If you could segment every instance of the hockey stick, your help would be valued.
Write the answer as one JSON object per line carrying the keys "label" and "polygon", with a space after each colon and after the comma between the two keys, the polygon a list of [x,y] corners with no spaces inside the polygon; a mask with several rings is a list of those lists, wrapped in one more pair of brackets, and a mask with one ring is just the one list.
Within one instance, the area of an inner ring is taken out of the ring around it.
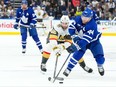
{"label": "hockey stick", "polygon": [[[72,53],[70,53],[63,64],[56,76],[53,81],[53,84],[58,77],[60,73],[67,61],[71,54]],[[64,81],[64,78],[63,79]]]}
{"label": "hockey stick", "polygon": [[[30,28],[30,26],[28,25],[18,25],[22,27]],[[36,27],[35,25],[35,28],[47,28],[45,27]]]}
{"label": "hockey stick", "polygon": [[53,80],[54,79],[61,80],[59,81],[65,80],[61,77],[58,77],[57,75],[57,79],[55,75],[56,75],[57,65],[58,61],[58,57],[61,55],[57,54],[59,55],[56,55],[56,59],[55,64],[53,77],[53,79],[52,78],[50,77],[48,77],[48,80],[53,82]]}
{"label": "hockey stick", "polygon": [[[46,27],[44,26],[45,27],[40,27],[34,26],[34,28],[40,28],[38,29],[42,28],[43,30],[44,35],[48,35],[47,34],[45,30]],[[19,27],[24,27],[29,29],[31,27],[28,25],[19,25]]]}
{"label": "hockey stick", "polygon": [[58,59],[59,55],[56,55],[56,58],[54,71],[53,78],[55,77],[57,68]]}

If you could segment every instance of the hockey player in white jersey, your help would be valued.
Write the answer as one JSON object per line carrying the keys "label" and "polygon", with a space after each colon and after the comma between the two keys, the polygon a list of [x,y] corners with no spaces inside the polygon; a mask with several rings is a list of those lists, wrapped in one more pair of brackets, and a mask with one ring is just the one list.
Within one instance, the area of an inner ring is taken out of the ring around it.
{"label": "hockey player in white jersey", "polygon": [[[56,55],[60,55],[63,50],[67,50],[69,53],[73,53],[76,49],[77,50],[72,43],[72,39],[70,35],[69,34],[67,28],[68,30],[69,21],[69,17],[65,15],[63,15],[60,20],[60,23],[55,25],[54,25],[53,29],[49,32],[47,40],[47,43],[43,51],[42,59],[41,64],[41,71],[45,72],[47,71],[46,66],[46,64],[48,60],[50,57],[50,55],[52,51],[55,52]],[[82,57],[79,61],[80,65],[83,69],[89,73],[91,73],[93,70],[91,68],[87,67]]]}
{"label": "hockey player in white jersey", "polygon": [[16,14],[16,23],[14,25],[14,29],[18,29],[19,26],[20,28],[20,29],[22,40],[22,53],[25,53],[26,51],[27,37],[28,36],[27,32],[29,31],[30,37],[31,35],[34,41],[35,41],[37,46],[42,53],[43,48],[40,40],[39,39],[37,31],[35,25],[37,21],[36,18],[36,16],[32,8],[28,7],[27,4],[28,4],[26,0],[22,0],[21,8],[18,8]]}
{"label": "hockey player in white jersey", "polygon": [[45,24],[43,22],[45,12],[42,10],[40,6],[36,6],[38,7],[35,7],[34,11],[37,18],[37,26],[39,31],[39,35],[43,35],[42,36],[46,34],[45,32],[47,31],[45,31],[46,27]]}
{"label": "hockey player in white jersey", "polygon": [[40,6],[37,6],[34,10],[36,16],[38,21],[42,21],[43,19],[44,12],[41,8]]}

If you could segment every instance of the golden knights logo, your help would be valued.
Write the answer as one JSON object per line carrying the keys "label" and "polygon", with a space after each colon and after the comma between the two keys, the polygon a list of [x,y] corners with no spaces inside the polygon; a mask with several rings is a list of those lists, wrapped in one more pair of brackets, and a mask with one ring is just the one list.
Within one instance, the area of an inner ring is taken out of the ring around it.
{"label": "golden knights logo", "polygon": [[41,12],[38,12],[38,16],[42,15],[41,14]]}

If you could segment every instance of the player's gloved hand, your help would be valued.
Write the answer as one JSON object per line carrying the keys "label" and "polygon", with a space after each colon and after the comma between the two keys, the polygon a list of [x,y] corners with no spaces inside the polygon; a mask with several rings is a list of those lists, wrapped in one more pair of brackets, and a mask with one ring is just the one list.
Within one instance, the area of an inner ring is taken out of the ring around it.
{"label": "player's gloved hand", "polygon": [[76,36],[72,38],[73,42],[77,44],[80,39],[77,35]]}
{"label": "player's gloved hand", "polygon": [[61,54],[61,49],[60,48],[56,46],[56,47],[53,48],[53,50],[56,55],[56,56],[60,56]]}
{"label": "player's gloved hand", "polygon": [[78,44],[78,43],[81,39],[77,36],[79,35],[76,35],[72,37],[73,42],[77,49],[78,50],[80,50],[81,49],[79,45]]}
{"label": "player's gloved hand", "polygon": [[14,24],[14,29],[18,29],[18,24]]}
{"label": "player's gloved hand", "polygon": [[32,29],[36,27],[36,25],[32,24],[30,24],[30,29]]}
{"label": "player's gloved hand", "polygon": [[75,45],[74,44],[70,44],[72,45],[65,49],[70,53],[72,53],[76,51],[77,49]]}

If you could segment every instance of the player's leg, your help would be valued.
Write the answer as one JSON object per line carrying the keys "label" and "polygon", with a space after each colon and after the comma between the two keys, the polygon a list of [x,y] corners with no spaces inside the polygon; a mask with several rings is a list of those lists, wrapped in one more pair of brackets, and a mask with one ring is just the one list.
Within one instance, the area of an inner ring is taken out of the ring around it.
{"label": "player's leg", "polygon": [[27,37],[27,28],[23,27],[20,28],[21,35],[22,47],[22,53],[25,53],[26,51],[26,47],[27,41],[26,43]]}
{"label": "player's leg", "polygon": [[75,51],[73,55],[70,59],[68,63],[67,67],[63,73],[65,76],[68,76],[71,71],[75,66],[80,59],[81,59],[85,52],[81,50],[77,51]]}
{"label": "player's leg", "polygon": [[103,48],[100,42],[98,41],[97,41],[93,44],[92,45],[90,49],[91,49],[91,53],[92,52],[98,67],[98,72],[99,72],[101,76],[103,76],[105,72],[104,69],[103,65],[105,61],[104,55]]}
{"label": "player's leg", "polygon": [[41,71],[46,72],[48,70],[46,68],[46,64],[49,58],[51,53],[44,51],[43,50],[42,59],[41,66],[40,67]]}
{"label": "player's leg", "polygon": [[52,48],[49,43],[47,44],[46,45],[43,51],[41,64],[40,69],[41,67],[41,71],[46,72],[47,71],[46,66],[47,61],[49,60],[52,49]]}
{"label": "player's leg", "polygon": [[38,36],[36,28],[32,28],[34,29],[29,29],[30,37],[31,35],[34,41],[35,41],[37,46],[42,54],[43,50],[43,48],[40,40]]}
{"label": "player's leg", "polygon": [[[91,73],[93,70],[87,66],[86,66],[85,62],[83,58],[82,57],[79,61],[78,60],[79,64],[86,72]],[[70,44],[72,45],[70,46],[66,49],[68,51],[66,52],[73,53],[77,50],[75,45],[74,44]]]}
{"label": "player's leg", "polygon": [[82,58],[78,61],[79,63],[79,64],[86,72],[91,73],[93,72],[93,69],[87,66],[83,58]]}

